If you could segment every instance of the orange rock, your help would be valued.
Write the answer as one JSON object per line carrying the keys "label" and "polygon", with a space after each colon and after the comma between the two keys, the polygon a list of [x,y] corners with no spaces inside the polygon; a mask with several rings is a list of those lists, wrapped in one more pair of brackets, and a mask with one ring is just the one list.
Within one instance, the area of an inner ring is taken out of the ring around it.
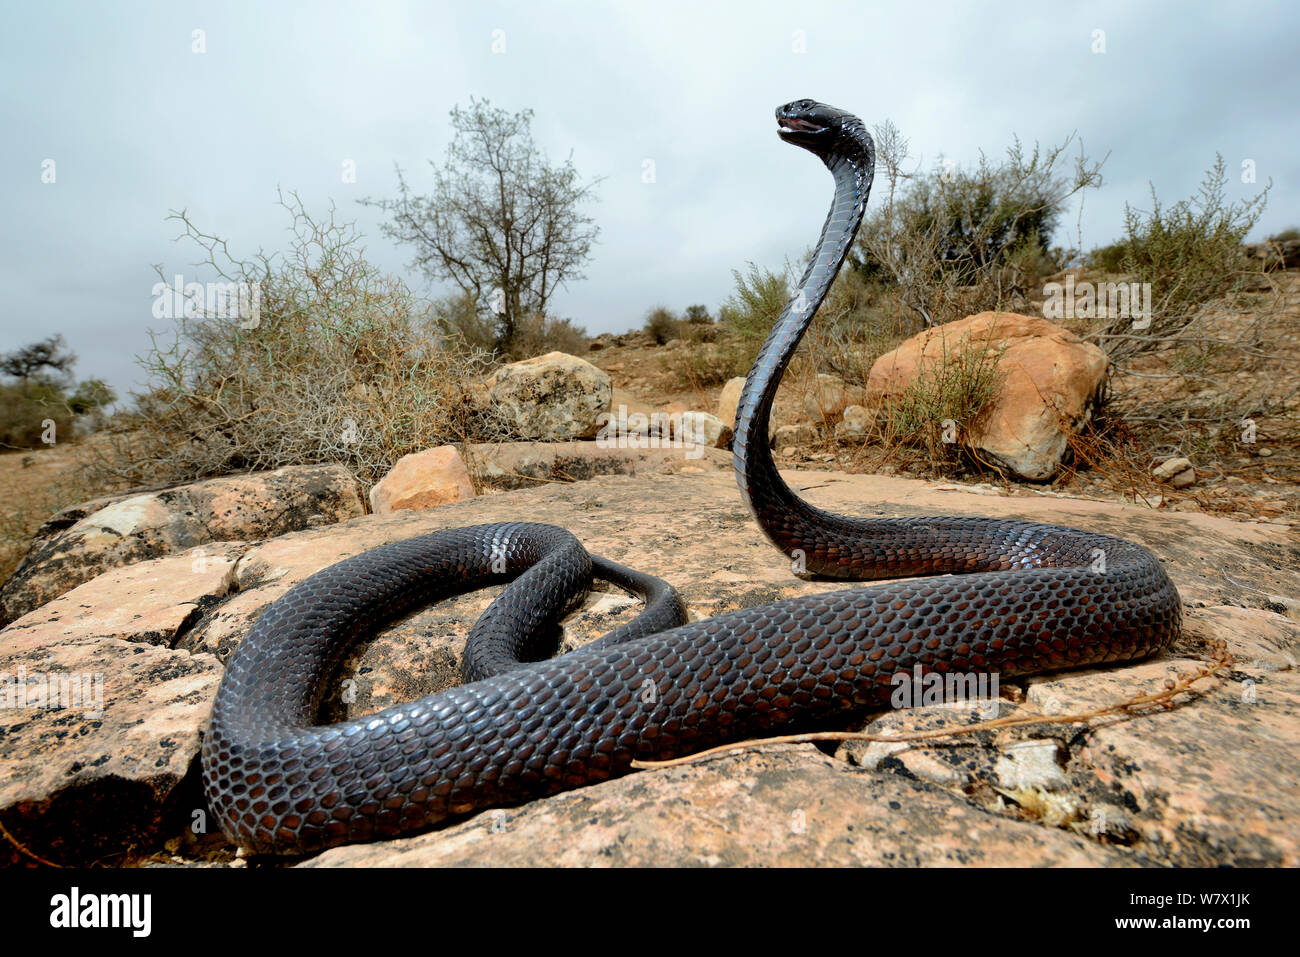
{"label": "orange rock", "polygon": [[370,503],[373,514],[386,514],[394,511],[426,509],[473,497],[475,490],[467,468],[455,446],[446,445],[403,456],[370,492]]}
{"label": "orange rock", "polygon": [[1077,432],[1088,419],[1091,402],[1104,378],[1109,361],[1101,350],[1045,319],[1009,313],[986,312],[924,331],[874,362],[867,387],[872,395],[888,400],[904,391],[921,373],[964,349],[986,346],[1004,350],[998,365],[1003,377],[997,397],[977,422],[956,423],[972,446],[998,460],[1020,476],[1032,480],[1046,480],[1057,472],[1070,432]]}

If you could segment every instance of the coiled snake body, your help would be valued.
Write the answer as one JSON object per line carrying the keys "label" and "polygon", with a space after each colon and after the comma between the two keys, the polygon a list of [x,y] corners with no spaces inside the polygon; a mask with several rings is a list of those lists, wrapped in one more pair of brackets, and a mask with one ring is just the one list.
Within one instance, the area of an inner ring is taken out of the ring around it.
{"label": "coiled snake body", "polygon": [[[666,583],[589,555],[567,530],[533,523],[494,524],[434,533],[371,550],[310,576],[271,605],[234,651],[220,686],[201,753],[206,794],[223,830],[233,841],[256,852],[304,853],[343,843],[398,835],[471,810],[511,804],[625,774],[634,759],[668,758],[739,738],[819,723],[834,714],[886,704],[895,674],[922,671],[996,673],[1004,677],[1146,657],[1177,637],[1182,623],[1178,593],[1151,552],[1127,541],[1063,527],[989,518],[856,519],[822,512],[797,497],[777,474],[766,440],[770,410],[782,373],[845,258],[863,214],[874,168],[873,141],[857,117],[807,99],[777,109],[781,138],[818,154],[835,178],[835,198],[811,262],[750,372],[738,407],[734,445],[735,470],[743,496],[766,535],[811,575],[847,579],[948,575],[795,598],[687,624],[678,595]],[[439,597],[505,581],[511,582],[475,625],[466,645],[463,685],[373,715],[327,726],[316,725],[325,685],[359,635]],[[541,662],[543,639],[590,585],[592,571],[646,597],[646,609],[637,619],[585,648]]]}

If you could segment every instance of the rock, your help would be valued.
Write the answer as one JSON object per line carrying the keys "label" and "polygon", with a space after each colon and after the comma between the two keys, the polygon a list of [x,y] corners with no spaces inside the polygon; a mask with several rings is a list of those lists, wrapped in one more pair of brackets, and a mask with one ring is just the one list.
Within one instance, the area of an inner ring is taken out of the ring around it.
{"label": "rock", "polygon": [[976,422],[958,424],[965,429],[972,447],[1003,464],[1017,475],[1030,480],[1047,480],[1056,473],[1068,444],[1068,435],[1079,431],[1090,416],[1091,405],[1106,373],[1107,361],[1103,351],[1044,319],[1008,313],[987,312],[923,331],[874,362],[869,379],[869,393],[886,400],[901,393],[926,370],[961,349],[986,347],[1004,349],[999,365],[1003,378],[997,396]]}
{"label": "rock", "polygon": [[[814,506],[840,514],[963,514],[1042,521],[1122,534],[1153,548],[1180,589],[1188,617],[1185,638],[1150,662],[1003,682],[997,714],[1070,714],[1162,689],[1167,678],[1199,666],[1211,641],[1225,640],[1234,659],[1232,670],[1168,710],[1096,722],[997,729],[939,743],[916,742],[859,768],[807,746],[775,746],[628,777],[477,816],[402,840],[328,851],[308,863],[667,864],[821,863],[1172,866],[1300,866],[1300,769],[1284,756],[1300,751],[1299,625],[1261,596],[1226,581],[1222,570],[1272,596],[1300,593],[1292,528],[1065,498],[986,495],[899,478],[795,470],[786,477]],[[211,545],[196,571],[192,551],[110,571],[0,632],[0,672],[103,674],[103,713],[97,718],[72,710],[0,708],[0,824],[30,852],[57,863],[134,862],[184,835],[203,806],[195,780],[198,741],[223,662],[271,601],[322,567],[383,544],[445,528],[524,518],[569,527],[591,551],[678,585],[694,618],[846,585],[798,580],[741,507],[730,471],[600,477],[469,499],[430,510],[366,516],[246,545]],[[477,591],[413,613],[352,652],[326,694],[322,720],[358,716],[456,684],[464,636],[492,594]],[[565,621],[562,649],[584,644],[630,618],[639,606],[606,586]],[[970,712],[934,707],[866,715],[867,730],[883,732],[967,723]],[[0,861],[30,860],[5,840]]]}
{"label": "rock", "polygon": [[776,429],[771,441],[771,446],[775,451],[810,444],[816,440],[817,434],[813,426],[807,423],[800,423],[780,426]]}
{"label": "rock", "polygon": [[499,411],[521,439],[552,441],[594,437],[599,428],[597,417],[610,409],[613,393],[609,375],[585,360],[559,352],[552,353],[510,364],[497,370],[487,381],[488,392]]}
{"label": "rock", "polygon": [[358,483],[344,466],[292,466],[271,471],[224,477],[141,494],[120,495],[84,503],[54,514],[37,532],[27,555],[0,591],[0,625],[13,620],[111,568],[180,551],[211,541],[257,541],[293,530],[328,524],[366,514]]}
{"label": "rock", "polygon": [[625,423],[624,432],[634,431],[645,435],[658,434],[668,437],[671,433],[667,415],[661,412],[654,407],[637,399],[622,389],[614,388],[610,412],[614,420]]}
{"label": "rock", "polygon": [[874,420],[874,415],[861,405],[850,405],[844,409],[841,421],[836,425],[835,434],[842,439],[859,439],[866,435]]}
{"label": "rock", "polygon": [[1169,484],[1177,489],[1188,487],[1195,483],[1196,477],[1195,469],[1187,469],[1171,478]]}
{"label": "rock", "polygon": [[859,390],[853,390],[840,379],[832,375],[822,373],[817,375],[815,384],[804,396],[802,402],[804,411],[814,422],[833,421],[841,416],[849,405],[853,405]]}
{"label": "rock", "polygon": [[601,866],[636,867],[980,866],[1016,860],[1050,866],[1104,866],[1119,863],[1109,851],[1075,834],[991,816],[939,787],[891,774],[864,776],[807,745],[765,747],[704,762],[608,782],[512,808],[486,812],[465,823],[410,839],[332,849],[306,863],[306,867],[419,866],[491,866],[504,861],[532,867]]}
{"label": "rock", "polygon": [[739,400],[746,380],[742,377],[736,377],[727,381],[723,388],[719,399],[717,417],[721,421],[734,428]]}
{"label": "rock", "polygon": [[[110,570],[19,619],[0,634],[0,714],[0,822],[28,852],[55,863],[86,863],[163,840],[162,827],[186,828],[194,810],[206,814],[200,794],[191,793],[176,807],[197,757],[200,738],[222,670],[215,657],[171,649],[186,628],[230,591],[235,562],[248,547],[245,543],[214,543],[180,554]],[[8,842],[0,842],[0,863],[29,864],[31,860]],[[58,686],[38,704],[34,692]]]}
{"label": "rock", "polygon": [[700,411],[689,411],[681,414],[678,422],[676,434],[686,446],[701,445],[712,448],[726,448],[732,439],[732,430],[717,417],[709,413]]}
{"label": "rock", "polygon": [[1157,481],[1164,482],[1168,481],[1175,476],[1192,469],[1192,463],[1186,457],[1170,458],[1160,465],[1152,469],[1152,475]]}
{"label": "rock", "polygon": [[472,497],[475,493],[473,482],[458,449],[453,444],[406,455],[399,459],[385,476],[371,490],[369,496],[372,513],[386,514],[394,511],[431,508]]}
{"label": "rock", "polygon": [[730,471],[733,465],[730,453],[697,445],[687,448],[675,443],[669,436],[632,431],[618,435],[617,420],[612,420],[608,436],[598,435],[595,442],[539,443],[484,443],[471,446],[468,466],[479,485],[502,489],[534,488],[541,482],[574,482],[604,475],[637,475],[670,474],[684,470]]}
{"label": "rock", "polygon": [[1300,240],[1294,239],[1270,240],[1260,243],[1244,244],[1243,248],[1248,256],[1263,261],[1265,268],[1300,268]]}

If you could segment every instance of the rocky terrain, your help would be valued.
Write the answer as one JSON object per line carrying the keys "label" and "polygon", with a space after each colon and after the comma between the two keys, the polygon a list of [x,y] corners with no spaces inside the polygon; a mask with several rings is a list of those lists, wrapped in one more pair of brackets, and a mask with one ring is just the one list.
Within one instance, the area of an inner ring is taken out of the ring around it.
{"label": "rocky terrain", "polygon": [[[110,496],[64,509],[44,524],[0,600],[0,860],[13,864],[248,865],[209,822],[199,783],[198,750],[224,662],[269,603],[318,569],[381,544],[443,528],[525,517],[570,528],[592,551],[667,579],[680,589],[695,618],[834,587],[800,580],[756,528],[734,485],[728,443],[739,383],[706,392],[675,391],[642,338],[605,338],[587,360],[555,353],[504,368],[486,385],[483,399],[517,410],[523,441],[431,449],[405,457],[368,494],[339,466],[306,466]],[[1222,641],[1231,663],[1161,709],[1078,722],[1021,726],[911,744],[769,745],[623,778],[517,807],[494,810],[399,841],[331,850],[300,865],[414,864],[882,864],[1285,865],[1300,862],[1300,699],[1295,646],[1300,633],[1300,548],[1290,503],[1230,519],[1187,505],[1209,477],[1175,456],[1153,465],[1158,496],[1084,495],[1056,484],[966,483],[847,473],[833,467],[876,399],[824,376],[783,390],[773,436],[793,488],[821,508],[860,515],[983,515],[1051,522],[1122,535],[1147,545],[1165,562],[1186,606],[1186,633],[1180,643],[1146,663],[1004,683],[998,716],[1076,714],[1164,688],[1167,681],[1196,670]],[[1077,416],[1058,414],[1072,401],[1081,411],[1101,375],[1089,351],[1040,320],[986,315],[966,322],[1025,340],[1020,379],[1007,386],[984,449],[1011,468],[1054,474]],[[324,720],[363,715],[456,684],[465,633],[496,592],[491,589],[418,611],[369,640],[347,659]],[[582,645],[635,614],[638,602],[600,584],[564,626],[562,650]],[[868,716],[865,727],[878,732],[965,725],[986,716],[951,708],[927,707]],[[907,363],[905,348],[877,363],[882,394]]]}

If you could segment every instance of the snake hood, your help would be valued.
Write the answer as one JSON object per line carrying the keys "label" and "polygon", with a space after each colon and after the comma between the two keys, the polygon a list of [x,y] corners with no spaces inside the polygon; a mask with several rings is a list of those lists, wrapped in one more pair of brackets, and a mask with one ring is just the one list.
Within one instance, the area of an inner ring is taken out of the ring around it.
{"label": "snake hood", "polygon": [[871,140],[861,120],[850,112],[807,98],[786,103],[776,109],[775,113],[779,128],[777,133],[784,141],[801,147],[815,154],[829,165],[834,157],[861,152],[870,157],[873,153]]}

